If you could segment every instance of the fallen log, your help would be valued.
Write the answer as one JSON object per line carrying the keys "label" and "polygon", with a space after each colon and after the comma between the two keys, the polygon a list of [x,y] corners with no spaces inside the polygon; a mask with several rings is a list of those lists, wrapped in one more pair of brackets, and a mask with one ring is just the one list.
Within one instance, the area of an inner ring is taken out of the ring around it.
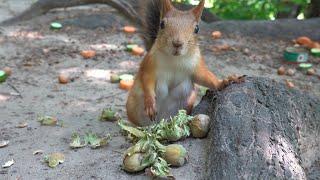
{"label": "fallen log", "polygon": [[207,92],[200,103],[195,109],[194,114],[203,113],[211,116],[211,129],[209,135],[207,166],[204,175],[204,179],[316,179],[320,177],[320,100],[312,95],[292,89],[288,89],[285,85],[265,78],[248,78],[245,83],[233,85],[220,92]]}

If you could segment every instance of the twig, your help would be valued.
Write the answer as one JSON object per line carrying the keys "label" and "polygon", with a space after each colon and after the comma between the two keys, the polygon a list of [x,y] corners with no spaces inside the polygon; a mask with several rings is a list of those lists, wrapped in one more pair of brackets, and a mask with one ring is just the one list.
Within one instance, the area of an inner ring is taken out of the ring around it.
{"label": "twig", "polygon": [[23,97],[18,89],[12,84],[8,82],[8,84],[7,82],[8,86],[9,86],[17,93],[17,97],[18,95],[22,100],[23,98]]}
{"label": "twig", "polygon": [[123,154],[124,153],[116,150],[111,150],[114,152],[119,154]]}
{"label": "twig", "polygon": [[125,92],[117,92],[119,93],[114,93],[110,95],[106,96],[100,97],[97,99],[95,100],[98,101],[105,99],[108,99],[112,97],[115,97],[122,94],[125,94]]}

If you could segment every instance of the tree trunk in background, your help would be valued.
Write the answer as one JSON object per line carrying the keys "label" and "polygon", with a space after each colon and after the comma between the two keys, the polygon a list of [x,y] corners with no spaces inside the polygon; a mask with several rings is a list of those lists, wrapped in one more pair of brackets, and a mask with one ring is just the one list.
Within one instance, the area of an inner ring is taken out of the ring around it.
{"label": "tree trunk in background", "polygon": [[311,4],[309,10],[308,14],[307,12],[307,17],[320,17],[320,0],[311,0]]}
{"label": "tree trunk in background", "polygon": [[287,8],[291,10],[283,12],[281,12],[277,13],[276,19],[277,17],[277,19],[290,18],[296,18],[299,14],[301,10],[301,7],[298,5],[294,4],[290,2],[285,2],[285,6],[289,7]]}

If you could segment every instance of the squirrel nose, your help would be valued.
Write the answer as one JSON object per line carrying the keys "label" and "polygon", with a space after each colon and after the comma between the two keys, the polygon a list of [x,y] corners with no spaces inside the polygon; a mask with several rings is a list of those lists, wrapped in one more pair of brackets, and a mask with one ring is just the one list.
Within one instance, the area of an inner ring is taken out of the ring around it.
{"label": "squirrel nose", "polygon": [[177,48],[181,48],[183,45],[184,44],[180,41],[174,41],[172,42],[173,46],[173,47]]}

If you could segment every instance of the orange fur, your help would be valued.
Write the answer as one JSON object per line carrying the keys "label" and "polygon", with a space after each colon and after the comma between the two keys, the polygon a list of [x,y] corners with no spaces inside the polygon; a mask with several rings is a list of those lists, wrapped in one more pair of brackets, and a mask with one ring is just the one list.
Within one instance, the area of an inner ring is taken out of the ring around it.
{"label": "orange fur", "polygon": [[202,57],[197,67],[193,76],[195,83],[196,83],[203,86],[207,87],[211,89],[221,89],[223,85],[223,81],[218,79],[213,73],[209,71],[203,59]]}
{"label": "orange fur", "polygon": [[187,108],[186,110],[188,115],[189,113],[189,116],[192,112],[194,105],[195,101],[196,103],[197,95],[197,91],[195,90],[193,90],[189,96],[188,100],[187,101]]}
{"label": "orange fur", "polygon": [[[133,87],[130,91],[129,94],[126,106],[127,110],[128,119],[133,123],[137,125],[139,125],[139,116],[136,111],[137,105],[139,103],[144,103],[145,107],[145,113],[150,117],[154,115],[156,110],[155,103],[155,87],[156,83],[155,70],[155,64],[149,53],[145,56],[145,57],[143,61],[141,62],[140,67],[135,79]],[[144,101],[140,101],[140,96],[138,95],[143,95]],[[136,92],[136,91],[140,91],[141,92]]]}
{"label": "orange fur", "polygon": [[213,73],[209,71],[200,52],[196,37],[195,28],[198,24],[204,7],[204,0],[202,0],[198,6],[192,10],[187,12],[182,12],[175,9],[171,4],[171,0],[162,0],[163,6],[161,17],[165,26],[160,29],[156,39],[151,49],[142,61],[133,86],[130,91],[126,106],[129,121],[139,126],[143,126],[151,124],[153,120],[162,120],[158,118],[169,118],[177,113],[178,110],[185,109],[189,115],[196,100],[197,94],[195,90],[195,83],[205,86],[211,89],[221,89],[233,82],[240,82],[239,78],[235,76],[230,77],[224,80],[219,80]]}
{"label": "orange fur", "polygon": [[[151,120],[155,120],[156,110],[156,96],[155,92],[156,82],[156,77],[155,72],[157,71],[157,67],[149,52],[141,63],[138,73],[134,82],[133,88],[130,90],[129,95],[127,102],[127,113],[129,121],[136,125],[141,126],[145,124],[141,122],[141,116],[149,117]],[[236,76],[231,76],[226,79],[222,80],[218,79],[207,67],[202,57],[200,58],[192,76],[193,82],[211,89],[215,89],[219,90],[230,84],[230,82],[238,82],[239,78]],[[187,102],[186,109],[188,114],[191,114],[197,95],[196,90],[192,90],[188,97]],[[145,105],[143,111],[144,109],[143,115],[139,114],[141,104]]]}
{"label": "orange fur", "polygon": [[143,92],[144,93],[144,97],[145,111],[147,115],[153,119],[156,112],[155,97],[155,88],[156,84],[155,69],[156,68],[155,65],[154,61],[151,57],[150,55],[147,55],[141,64],[141,67],[139,73],[140,76],[138,77],[141,79]]}

